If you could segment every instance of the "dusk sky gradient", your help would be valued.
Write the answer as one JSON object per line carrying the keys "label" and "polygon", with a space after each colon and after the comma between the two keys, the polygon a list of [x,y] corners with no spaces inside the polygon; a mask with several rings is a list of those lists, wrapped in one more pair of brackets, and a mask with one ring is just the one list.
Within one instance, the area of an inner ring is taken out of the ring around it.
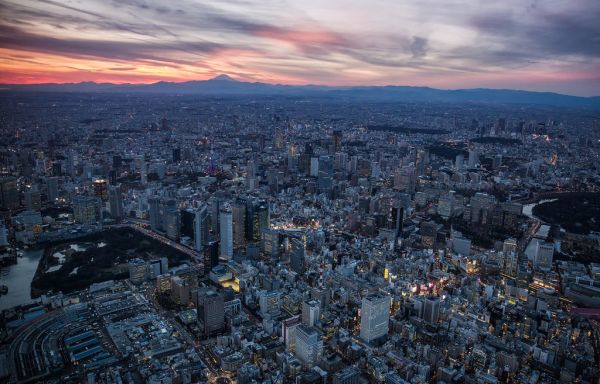
{"label": "dusk sky gradient", "polygon": [[356,85],[414,85],[441,88],[507,88],[557,92],[583,96],[600,95],[600,0],[544,1],[505,0],[496,2],[459,0],[381,1],[306,0],[302,1],[264,0],[204,1],[112,0],[1,0],[0,5],[0,83],[90,82],[147,83],[161,81],[203,80],[225,73],[238,80],[293,84]]}

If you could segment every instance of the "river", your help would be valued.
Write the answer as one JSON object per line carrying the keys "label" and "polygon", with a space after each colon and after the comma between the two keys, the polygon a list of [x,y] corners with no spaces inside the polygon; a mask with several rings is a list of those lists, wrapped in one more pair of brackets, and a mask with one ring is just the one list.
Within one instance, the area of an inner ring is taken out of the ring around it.
{"label": "river", "polygon": [[0,296],[0,311],[18,305],[28,303],[34,301],[31,297],[31,283],[36,271],[40,259],[44,251],[43,249],[37,249],[35,250],[23,250],[23,257],[19,257],[16,264],[4,267],[0,271],[0,285],[6,285],[8,288],[8,294]]}

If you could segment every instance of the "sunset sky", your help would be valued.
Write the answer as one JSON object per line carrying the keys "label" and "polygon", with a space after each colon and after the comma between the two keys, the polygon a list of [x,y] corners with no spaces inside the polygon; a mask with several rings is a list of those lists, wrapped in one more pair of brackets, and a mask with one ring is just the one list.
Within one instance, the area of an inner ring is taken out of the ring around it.
{"label": "sunset sky", "polygon": [[600,0],[540,1],[508,0],[499,1],[437,0],[362,0],[358,1],[324,0],[287,1],[283,0],[180,1],[138,0],[1,0],[0,8],[0,83],[78,82],[82,81],[146,83],[160,81],[204,80],[225,72],[237,80],[295,84],[357,85],[420,85],[441,88],[509,88],[558,92],[577,95],[600,95]]}

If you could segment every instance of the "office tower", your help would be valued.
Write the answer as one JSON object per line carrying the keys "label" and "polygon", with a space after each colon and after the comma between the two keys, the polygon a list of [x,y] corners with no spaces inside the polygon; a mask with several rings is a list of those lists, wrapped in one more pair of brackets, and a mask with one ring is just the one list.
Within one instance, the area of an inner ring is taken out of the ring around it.
{"label": "office tower", "polygon": [[171,297],[172,301],[180,305],[187,306],[190,302],[190,297],[192,288],[192,284],[186,279],[181,276],[171,276]]}
{"label": "office tower", "polygon": [[194,249],[197,251],[201,251],[208,240],[208,219],[209,219],[207,206],[203,205],[201,207],[197,208],[194,214],[194,219],[193,223],[194,231]]}
{"label": "office tower", "polygon": [[147,183],[147,164],[144,157],[145,156],[141,156],[140,161],[140,180],[142,185],[146,185]]}
{"label": "office tower", "polygon": [[371,342],[371,341],[387,335],[389,324],[389,316],[391,301],[390,296],[382,294],[373,294],[362,298],[361,314],[360,337],[367,342]]}
{"label": "office tower", "polygon": [[181,149],[179,148],[173,148],[172,153],[172,162],[174,163],[178,163],[181,159]]}
{"label": "office tower", "polygon": [[161,204],[161,200],[157,197],[152,197],[148,199],[149,211],[149,217],[151,225],[151,229],[154,231],[158,231],[162,230],[162,221]]}
{"label": "office tower", "polygon": [[439,318],[440,308],[440,302],[438,298],[426,298],[424,301],[423,315],[423,319],[429,323],[433,324],[438,322]]}
{"label": "office tower", "polygon": [[163,275],[156,276],[156,289],[159,294],[163,294],[169,291],[171,291],[172,288],[171,283],[171,275],[167,274],[161,274]]}
{"label": "office tower", "polygon": [[262,232],[270,228],[270,215],[268,203],[263,200],[248,200],[246,206],[247,206],[246,217],[246,226],[247,224],[246,232],[247,240],[251,242],[257,243],[262,240]]}
{"label": "office tower", "polygon": [[282,321],[282,331],[283,341],[285,345],[287,351],[291,352],[295,352],[296,346],[296,335],[297,327],[302,324],[300,316],[296,316]]}
{"label": "office tower", "polygon": [[232,206],[232,214],[233,236],[233,240],[234,248],[237,249],[244,247],[245,243],[246,235],[246,204],[241,201],[236,201]]}
{"label": "office tower", "polygon": [[308,326],[313,326],[320,321],[320,302],[317,300],[307,300],[302,302],[302,323]]}
{"label": "office tower", "polygon": [[180,226],[181,222],[180,220],[179,211],[174,200],[168,200],[163,209],[163,213],[162,217],[163,221],[163,229],[167,237],[172,240],[178,241],[180,237]]}
{"label": "office tower", "polygon": [[223,295],[213,289],[209,288],[207,289],[202,289],[198,291],[198,318],[202,324],[201,324],[204,334],[208,336],[217,331],[221,330],[224,326],[225,322],[224,299]]}
{"label": "office tower", "polygon": [[361,374],[359,369],[353,366],[348,366],[334,374],[332,384],[359,384]]}
{"label": "office tower", "polygon": [[0,218],[0,247],[4,247],[8,245],[8,230],[4,223],[3,223]]}
{"label": "office tower", "polygon": [[296,355],[303,364],[308,367],[312,367],[318,363],[323,353],[323,341],[320,332],[314,327],[312,327],[301,324],[296,328]]}
{"label": "office tower", "polygon": [[19,193],[17,187],[17,179],[14,177],[2,177],[0,180],[0,209],[4,210],[8,210],[17,209],[20,204],[19,197]]}
{"label": "office tower", "polygon": [[311,157],[310,160],[310,164],[309,173],[311,177],[318,177],[319,171],[319,159],[316,157]]}
{"label": "office tower", "polygon": [[225,207],[220,210],[219,214],[220,228],[220,256],[225,259],[231,259],[233,256],[233,222],[231,208]]}
{"label": "office tower", "polygon": [[453,236],[452,239],[452,251],[463,256],[469,256],[471,252],[471,240],[468,239],[460,236]]}
{"label": "office tower", "polygon": [[49,177],[47,180],[47,198],[49,203],[51,204],[55,203],[59,196],[59,190],[58,177]]}
{"label": "office tower", "polygon": [[512,238],[508,238],[510,239],[506,239],[503,243],[503,248],[502,250],[504,254],[509,254],[518,252],[517,251],[517,243],[516,239]]}
{"label": "office tower", "polygon": [[320,193],[327,193],[331,191],[333,186],[333,158],[330,156],[320,156],[318,162],[319,172],[318,170],[317,185],[318,189]]}
{"label": "office tower", "polygon": [[119,221],[124,218],[124,213],[123,200],[120,188],[120,186],[112,186],[109,190],[109,202],[110,212],[113,219]]}
{"label": "office tower", "polygon": [[464,162],[464,156],[461,152],[460,154],[456,155],[455,160],[455,169],[460,170],[464,169],[463,168]]}
{"label": "office tower", "polygon": [[342,131],[340,130],[334,130],[333,133],[332,137],[333,145],[333,152],[336,153],[341,151],[342,147]]}
{"label": "office tower", "polygon": [[72,201],[73,209],[73,215],[75,222],[82,224],[93,224],[97,222],[100,218],[99,212],[100,208],[100,203],[98,199],[94,197],[86,196],[75,196]]}
{"label": "office tower", "polygon": [[93,181],[93,185],[94,195],[100,199],[104,202],[108,200],[108,181],[104,179],[96,179]]}
{"label": "office tower", "polygon": [[535,249],[533,264],[535,268],[546,270],[550,270],[552,267],[553,258],[554,250],[554,246],[552,243],[537,241]]}
{"label": "office tower", "polygon": [[34,185],[34,188],[24,192],[24,204],[26,210],[35,211],[41,211],[41,194]]}
{"label": "office tower", "polygon": [[[394,237],[398,238],[401,234],[403,229],[403,225],[405,208],[404,207],[405,203],[401,200],[393,200],[391,203],[387,212],[387,228],[393,230],[394,234]],[[410,206],[410,196],[408,204]]]}
{"label": "office tower", "polygon": [[205,274],[209,273],[211,269],[218,265],[219,261],[219,241],[208,241],[204,250],[204,269]]}
{"label": "office tower", "polygon": [[149,271],[151,276],[154,277],[167,274],[169,270],[168,264],[168,260],[166,257],[162,257],[162,258],[151,260],[148,264]]}
{"label": "office tower", "polygon": [[262,235],[263,237],[262,241],[263,251],[265,254],[267,256],[274,259],[278,257],[279,255],[280,242],[279,241],[279,230],[265,230]]}
{"label": "office tower", "polygon": [[486,224],[488,217],[488,212],[490,212],[492,207],[496,204],[496,200],[493,195],[489,195],[485,193],[478,192],[470,199],[471,209],[471,222],[476,223]]}
{"label": "office tower", "polygon": [[267,316],[276,317],[281,313],[281,293],[278,291],[262,291],[259,296],[259,301],[260,311],[263,316]]}
{"label": "office tower", "polygon": [[140,284],[145,281],[148,277],[149,273],[148,266],[144,260],[137,258],[129,261],[128,264],[129,276],[129,280],[134,284]]}
{"label": "office tower", "polygon": [[292,238],[291,242],[291,246],[290,265],[292,270],[299,274],[304,273],[305,267],[305,249],[304,242],[300,239],[296,238]]}
{"label": "office tower", "polygon": [[468,159],[468,167],[470,168],[474,168],[479,162],[478,156],[478,152],[475,150],[469,150]]}
{"label": "office tower", "polygon": [[415,167],[411,166],[406,166],[396,171],[394,177],[394,189],[410,194],[414,194],[416,187],[416,171]]}

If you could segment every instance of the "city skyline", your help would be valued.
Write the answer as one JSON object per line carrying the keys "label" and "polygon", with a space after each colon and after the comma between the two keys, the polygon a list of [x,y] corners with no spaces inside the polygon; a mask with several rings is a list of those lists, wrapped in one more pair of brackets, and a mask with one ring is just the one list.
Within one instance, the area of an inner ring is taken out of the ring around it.
{"label": "city skyline", "polygon": [[166,6],[154,1],[64,3],[45,1],[4,2],[1,6],[3,17],[0,26],[2,61],[0,65],[0,83],[69,83],[85,81],[124,83],[178,82],[210,79],[224,72],[241,81],[292,84],[314,84],[336,86],[381,85],[402,85],[425,86],[445,89],[468,88],[508,88],[562,93],[583,96],[595,96],[600,86],[600,49],[597,38],[600,32],[594,17],[600,6],[591,0],[574,3],[559,1],[539,3],[506,2],[492,6],[479,2],[456,1],[442,5],[436,4],[341,3],[330,2],[325,5],[314,2],[293,3],[238,1],[226,5],[213,2],[178,2],[176,6]]}

